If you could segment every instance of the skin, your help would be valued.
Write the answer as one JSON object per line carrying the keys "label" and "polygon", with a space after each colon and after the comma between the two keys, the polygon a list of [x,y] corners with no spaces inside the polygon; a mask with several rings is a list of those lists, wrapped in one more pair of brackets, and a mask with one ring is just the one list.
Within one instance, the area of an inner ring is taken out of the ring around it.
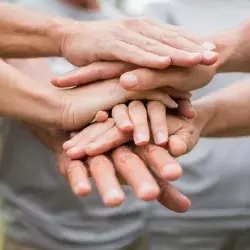
{"label": "skin", "polygon": [[200,63],[207,65],[213,64],[217,59],[217,55],[209,56],[205,53],[206,49],[202,45],[192,41],[176,31],[173,26],[166,26],[144,18],[138,19],[130,19],[118,21],[98,21],[80,22],[68,19],[54,18],[30,11],[15,5],[7,4],[0,4],[1,18],[0,29],[1,31],[0,56],[4,58],[12,57],[16,58],[23,57],[36,57],[59,56],[63,57],[76,66],[83,66],[100,60],[117,61],[123,61],[146,67],[162,69],[167,67],[171,64],[186,67],[195,66]]}
{"label": "skin", "polygon": [[[131,91],[127,91],[120,87],[118,79],[114,79],[96,83],[72,89],[61,90],[50,85],[49,79],[46,80],[47,84],[41,84],[41,81],[37,81],[25,75],[13,67],[0,60],[0,76],[1,82],[4,87],[0,93],[0,115],[7,117],[37,124],[44,126],[68,130],[72,130],[79,129],[88,124],[94,119],[99,110],[108,110],[120,103],[124,103],[129,100],[140,99],[158,100],[163,102],[167,106],[171,108],[175,108],[179,105],[170,98],[169,94],[163,90],[141,91],[143,92]],[[34,69],[36,73],[38,69]],[[187,96],[184,92],[184,97]],[[38,74],[42,74],[40,71]]]}
{"label": "skin", "polygon": [[[68,137],[66,134],[58,131],[49,130],[31,125],[25,127],[40,140],[44,144],[55,152],[57,157],[59,170],[63,176],[67,179],[72,190],[77,196],[87,196],[91,191],[91,186],[88,176],[92,176],[94,180],[100,195],[105,205],[110,206],[118,206],[124,201],[125,196],[120,183],[128,183],[132,188],[137,197],[145,201],[149,201],[157,199],[161,204],[167,208],[180,213],[187,211],[191,204],[188,198],[182,194],[169,183],[166,179],[162,179],[148,170],[147,166],[153,162],[155,168],[160,168],[164,165],[165,161],[169,161],[169,156],[166,151],[159,147],[152,145],[142,148],[132,146],[128,147],[122,146],[117,148],[108,155],[103,154],[88,158],[85,160],[73,160],[66,155],[62,150],[62,144]],[[176,168],[172,169],[168,169],[168,179],[173,180],[177,178],[181,175],[181,167],[174,161]],[[160,156],[164,160],[161,162],[157,161]],[[143,178],[134,178],[140,176]],[[137,168],[133,168],[136,164]]]}
{"label": "skin", "polygon": [[[22,122],[23,126],[42,143],[53,151],[56,156],[60,173],[65,177],[74,193],[79,196],[87,196],[91,191],[91,185],[89,179],[89,175],[93,178],[104,204],[108,206],[116,206],[121,204],[124,200],[125,196],[120,183],[126,183],[132,187],[136,196],[141,199],[147,201],[158,199],[161,204],[177,212],[184,212],[190,207],[190,201],[177,190],[168,183],[168,180],[174,180],[180,177],[182,171],[179,164],[169,158],[169,154],[161,148],[154,145],[151,145],[143,149],[132,145],[128,147],[122,146],[114,150],[109,153],[83,159],[71,159],[63,150],[62,146],[69,138],[69,134],[60,130],[44,128],[33,124]],[[38,80],[42,86],[50,86],[48,80],[51,73],[48,67],[42,59],[18,60],[8,60],[9,64],[27,74],[32,78]],[[91,134],[95,139],[103,130],[98,127],[104,124],[114,125],[113,120],[109,119],[106,122],[92,125],[92,130]],[[154,169],[164,169],[164,179],[149,171],[149,166],[153,163]],[[167,161],[172,161],[175,166],[174,170],[165,166]],[[139,175],[143,178],[134,178]],[[136,165],[136,170],[132,167]],[[163,159],[160,163],[159,158]]]}
{"label": "skin", "polygon": [[119,62],[97,62],[64,75],[54,78],[51,82],[56,86],[60,87],[73,86],[77,86],[101,79],[110,79],[116,77],[120,77],[120,84],[124,89],[131,90],[145,90],[166,87],[170,87],[175,90],[184,91],[191,91],[203,87],[209,83],[215,74],[223,72],[249,72],[250,54],[249,43],[245,42],[250,39],[250,27],[249,23],[245,23],[237,27],[228,31],[224,31],[202,40],[210,40],[217,48],[210,48],[218,53],[218,61],[209,67],[200,65],[190,68],[176,67],[172,67],[162,70],[143,68],[131,64]]}
{"label": "skin", "polygon": [[[250,118],[248,108],[250,104],[250,91],[249,78],[235,83],[227,87],[193,102],[193,106],[196,112],[195,118],[191,119],[187,119],[175,114],[170,113],[166,116],[164,121],[160,110],[157,111],[148,109],[148,116],[152,116],[152,114],[159,117],[155,119],[162,119],[162,122],[156,125],[151,121],[152,132],[153,131],[160,126],[167,123],[168,137],[168,145],[165,147],[172,156],[178,157],[190,151],[197,143],[200,137],[226,137],[245,136],[250,135]],[[115,147],[131,141],[134,139],[131,131],[129,134],[119,129],[118,125],[114,125],[113,127],[106,130],[106,132],[101,134],[98,139],[92,141],[84,145],[84,153],[91,156],[105,152]],[[74,139],[75,147],[81,143],[81,133],[72,138]],[[144,120],[144,126],[148,125],[146,120]],[[89,134],[85,133],[85,138]],[[143,107],[145,112],[147,108]],[[146,105],[149,106],[150,102]]]}

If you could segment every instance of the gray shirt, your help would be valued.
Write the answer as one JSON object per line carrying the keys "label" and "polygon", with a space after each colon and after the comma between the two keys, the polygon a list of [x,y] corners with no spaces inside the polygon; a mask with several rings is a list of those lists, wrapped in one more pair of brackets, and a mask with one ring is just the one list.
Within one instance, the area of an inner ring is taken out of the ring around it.
{"label": "gray shirt", "polygon": [[[151,227],[152,232],[167,232],[172,235],[180,235],[187,232],[200,233],[208,233],[212,231],[216,228],[233,230],[250,228],[250,160],[248,157],[250,153],[250,137],[230,139],[202,139],[193,151],[186,156],[180,158],[179,160],[184,169],[183,177],[174,184],[192,199],[192,207],[190,211],[182,215],[175,214],[168,210],[164,209],[157,204],[154,205]],[[224,29],[234,27],[245,19],[249,19],[250,11],[250,2],[246,0],[238,1],[222,0],[206,1],[196,0],[182,1],[165,1],[165,3],[150,5],[146,10],[146,15],[165,22],[169,22],[186,27],[199,34],[209,34]],[[194,98],[197,98],[217,89],[225,86],[237,79],[244,77],[249,77],[249,75],[237,74],[217,75],[217,77],[208,86],[196,92]]]}
{"label": "gray shirt", "polygon": [[[23,242],[37,245],[47,250],[70,249],[116,250],[124,246],[129,244],[138,237],[145,226],[147,207],[146,203],[136,200],[130,189],[126,188],[127,199],[123,205],[117,208],[108,208],[103,205],[95,188],[91,195],[85,198],[77,198],[71,191],[65,179],[61,177],[57,169],[56,164],[55,155],[44,147],[37,141],[24,129],[17,122],[4,119],[2,128],[3,138],[3,155],[0,167],[0,191],[5,199],[5,218],[8,224],[7,230],[9,235]],[[56,0],[49,0],[43,1],[37,0],[17,1],[21,4],[43,11],[79,19],[102,19],[107,18],[108,14],[87,13],[68,6],[59,4]],[[73,67],[59,58],[57,61],[52,63],[55,72],[66,72]],[[113,8],[112,13],[118,13]],[[109,11],[110,7],[106,6]]]}

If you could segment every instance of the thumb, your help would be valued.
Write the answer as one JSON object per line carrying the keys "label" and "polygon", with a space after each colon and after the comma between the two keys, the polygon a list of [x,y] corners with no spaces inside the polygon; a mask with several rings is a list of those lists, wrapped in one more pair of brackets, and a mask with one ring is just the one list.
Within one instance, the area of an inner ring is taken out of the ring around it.
{"label": "thumb", "polygon": [[181,130],[176,133],[176,134],[169,137],[168,147],[169,153],[175,157],[178,157],[185,154],[188,150],[188,146],[190,142],[190,133],[187,131],[183,131]]}

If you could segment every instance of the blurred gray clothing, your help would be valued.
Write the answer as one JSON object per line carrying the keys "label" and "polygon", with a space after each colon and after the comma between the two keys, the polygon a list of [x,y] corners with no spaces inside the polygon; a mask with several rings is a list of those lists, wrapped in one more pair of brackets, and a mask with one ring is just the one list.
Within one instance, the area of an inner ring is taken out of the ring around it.
{"label": "blurred gray clothing", "polygon": [[[136,200],[130,189],[126,187],[127,198],[125,203],[120,207],[111,209],[104,206],[103,205],[96,190],[93,190],[92,194],[85,198],[77,198],[71,191],[65,179],[60,176],[56,166],[56,162],[54,154],[45,148],[37,141],[24,129],[16,122],[4,119],[2,130],[3,134],[3,156],[0,168],[0,192],[5,199],[5,206],[8,235],[20,242],[43,249],[50,250],[67,250],[71,249],[102,250],[116,250],[129,245],[137,239],[144,233],[145,223],[145,213],[147,209],[146,203]],[[41,11],[79,19],[103,19],[108,17],[110,13],[89,13],[57,3],[55,0],[49,0],[43,1],[39,0],[19,1],[20,4],[34,8]],[[64,61],[60,59],[56,64],[52,63],[55,71],[65,72],[72,68]]]}
{"label": "blurred gray clothing", "polygon": [[[184,169],[183,177],[174,184],[187,195],[192,200],[192,207],[190,211],[181,215],[173,213],[156,204],[154,206],[150,227],[153,246],[153,250],[171,250],[208,249],[210,250],[219,249],[221,244],[226,238],[230,238],[231,233],[240,230],[250,228],[250,160],[248,157],[250,153],[250,137],[244,138],[232,139],[202,139],[193,151],[179,160]],[[250,13],[250,1],[219,1],[186,0],[184,1],[167,1],[161,4],[151,4],[146,10],[146,15],[162,21],[171,23],[185,27],[199,34],[208,34],[235,26],[245,19],[249,19]],[[236,74],[219,75],[206,87],[196,92],[194,96],[198,97],[225,86],[242,77],[248,77],[250,75]],[[246,248],[236,248],[239,249],[250,249],[250,245],[248,241]]]}

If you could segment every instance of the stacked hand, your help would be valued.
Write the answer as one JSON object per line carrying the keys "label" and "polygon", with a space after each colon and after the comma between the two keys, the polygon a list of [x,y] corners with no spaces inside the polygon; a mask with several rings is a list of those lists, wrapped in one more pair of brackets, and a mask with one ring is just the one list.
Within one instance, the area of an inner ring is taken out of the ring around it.
{"label": "stacked hand", "polygon": [[[136,196],[141,199],[147,201],[157,199],[165,206],[177,212],[185,212],[189,207],[191,202],[168,182],[177,179],[181,176],[182,170],[179,163],[171,157],[183,154],[196,143],[196,140],[191,143],[188,141],[195,130],[193,123],[195,113],[189,104],[190,95],[189,91],[205,85],[211,80],[216,71],[217,54],[213,52],[214,46],[197,39],[181,29],[168,25],[158,24],[146,19],[137,19],[118,22],[107,21],[103,28],[99,22],[91,22],[83,27],[82,23],[75,23],[73,27],[64,26],[62,32],[66,35],[62,41],[60,50],[65,58],[77,66],[88,65],[66,75],[55,78],[51,81],[57,87],[74,87],[70,88],[49,90],[49,94],[54,94],[60,111],[53,126],[69,131],[83,130],[69,140],[67,133],[54,130],[50,130],[49,147],[55,151],[61,173],[68,179],[72,189],[76,195],[88,195],[91,191],[91,186],[87,176],[92,176],[96,184],[104,203],[113,206],[121,204],[125,198],[119,182],[124,182],[131,186]],[[85,29],[86,40],[78,30]],[[108,118],[106,111],[112,111],[112,118]],[[174,113],[177,117],[166,113],[166,109]],[[101,122],[91,123],[94,119]],[[197,140],[200,134],[196,131]],[[146,122],[149,117],[150,123]]]}
{"label": "stacked hand", "polygon": [[[73,89],[63,90],[68,92],[70,97],[67,101],[67,107],[61,122],[66,130],[80,129],[83,124],[87,127],[80,132],[71,133],[72,138],[63,144],[63,149],[59,149],[59,167],[62,174],[67,177],[72,189],[76,195],[88,195],[91,191],[91,186],[87,176],[92,176],[96,184],[105,205],[114,206],[121,204],[125,198],[120,183],[126,183],[130,185],[138,198],[147,201],[157,199],[165,206],[177,212],[185,212],[189,207],[191,202],[168,182],[177,179],[181,176],[182,170],[177,161],[173,158],[186,153],[194,147],[198,140],[202,125],[199,117],[195,117],[195,112],[189,102],[190,95],[189,91],[205,85],[212,79],[216,71],[216,65],[207,66],[199,65],[191,68],[177,67],[170,67],[166,69],[159,69],[141,68],[133,64],[120,62],[96,62],[63,76],[54,78],[52,82],[58,87],[74,87]],[[111,110],[112,118],[107,119],[108,114],[100,110]],[[96,123],[86,125],[95,118]],[[135,101],[140,99],[148,102]],[[131,101],[128,105],[124,104]]]}

